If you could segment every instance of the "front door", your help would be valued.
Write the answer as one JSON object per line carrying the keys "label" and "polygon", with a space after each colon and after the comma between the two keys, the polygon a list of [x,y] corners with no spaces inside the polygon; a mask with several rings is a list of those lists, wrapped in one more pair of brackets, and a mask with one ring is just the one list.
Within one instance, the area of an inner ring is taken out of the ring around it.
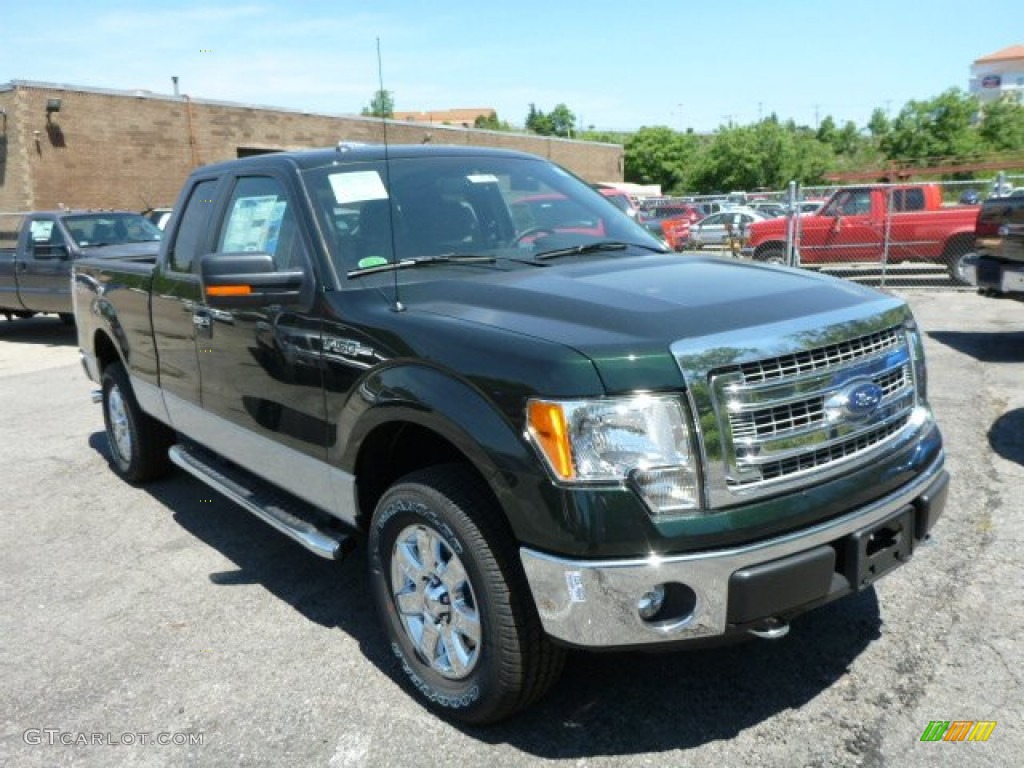
{"label": "front door", "polygon": [[[257,306],[227,311],[198,305],[194,313],[204,415],[221,429],[206,442],[223,455],[318,504],[332,497],[323,463],[334,429],[326,420],[320,360],[321,320],[316,297],[312,307]],[[253,174],[232,179],[222,218],[214,230],[213,253],[269,253],[281,271],[303,269],[312,275],[311,244],[298,219],[294,192],[280,176]]]}
{"label": "front door", "polygon": [[16,267],[18,279],[18,290],[21,302],[26,308],[40,312],[66,313],[71,311],[70,288],[70,266],[69,253],[65,236],[54,216],[41,216],[29,219],[26,223],[28,229],[26,246],[19,255]]}

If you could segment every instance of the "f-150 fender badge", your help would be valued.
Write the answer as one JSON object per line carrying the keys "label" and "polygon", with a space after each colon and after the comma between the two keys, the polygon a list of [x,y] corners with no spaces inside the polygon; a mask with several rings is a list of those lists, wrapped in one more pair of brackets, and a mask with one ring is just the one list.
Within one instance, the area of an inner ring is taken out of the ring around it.
{"label": "f-150 fender badge", "polygon": [[373,349],[355,340],[337,337],[328,336],[324,336],[322,344],[324,353],[334,354],[346,357],[365,357],[376,358],[377,354]]}
{"label": "f-150 fender badge", "polygon": [[841,416],[853,420],[862,420],[867,418],[878,409],[884,396],[884,390],[872,381],[864,379],[859,379],[851,382],[825,400],[824,406],[826,414],[830,420],[835,421]]}

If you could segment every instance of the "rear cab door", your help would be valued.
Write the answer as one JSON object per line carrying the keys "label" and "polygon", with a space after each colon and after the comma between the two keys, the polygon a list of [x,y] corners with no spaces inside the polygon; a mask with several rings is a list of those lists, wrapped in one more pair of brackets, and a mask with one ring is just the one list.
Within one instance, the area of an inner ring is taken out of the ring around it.
{"label": "rear cab door", "polygon": [[19,238],[23,228],[24,216],[13,214],[0,214],[0,309],[19,310],[23,308],[18,297],[17,284],[17,253],[19,249]]}
{"label": "rear cab door", "polygon": [[150,313],[159,368],[159,386],[169,421],[177,430],[192,435],[197,421],[201,422],[201,398],[195,317],[202,305],[199,265],[201,256],[211,249],[212,223],[223,204],[221,175],[201,172],[191,176],[181,192],[176,208],[182,212],[161,252],[153,278],[150,299]]}

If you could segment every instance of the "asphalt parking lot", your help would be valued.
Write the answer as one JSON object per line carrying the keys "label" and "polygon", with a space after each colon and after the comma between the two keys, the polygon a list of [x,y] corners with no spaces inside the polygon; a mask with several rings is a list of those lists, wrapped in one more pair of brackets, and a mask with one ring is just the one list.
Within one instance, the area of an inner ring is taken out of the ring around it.
{"label": "asphalt parking lot", "polygon": [[[407,693],[372,612],[361,549],[340,565],[320,560],[181,472],[144,489],[124,484],[108,469],[101,414],[78,362],[74,333],[53,317],[0,323],[0,590],[0,665],[2,720],[0,766],[167,766],[526,766],[557,762],[575,766],[1019,766],[1024,746],[1024,504],[1024,304],[953,290],[896,290],[911,303],[926,334],[931,398],[944,432],[953,484],[934,542],[872,589],[797,619],[786,639],[664,655],[629,653],[571,655],[563,679],[548,697],[518,719],[487,729],[455,727],[430,715]],[[988,742],[930,743],[919,739],[931,720],[997,721]]]}

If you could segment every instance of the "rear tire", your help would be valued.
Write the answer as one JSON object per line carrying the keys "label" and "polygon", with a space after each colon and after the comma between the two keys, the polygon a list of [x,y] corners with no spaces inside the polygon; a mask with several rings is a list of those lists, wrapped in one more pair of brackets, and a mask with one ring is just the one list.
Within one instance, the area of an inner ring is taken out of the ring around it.
{"label": "rear tire", "polygon": [[121,363],[112,363],[105,368],[102,375],[102,406],[110,453],[111,466],[118,475],[132,483],[139,484],[159,478],[168,472],[171,465],[167,451],[174,441],[174,434],[169,428],[142,411],[137,402],[126,372]]}
{"label": "rear tire", "polygon": [[781,265],[786,265],[785,252],[783,248],[776,246],[770,246],[754,253],[754,260],[766,263]]}
{"label": "rear tire", "polygon": [[943,252],[942,257],[951,280],[958,285],[971,285],[964,275],[963,268],[965,258],[973,254],[975,249],[974,238],[962,238],[951,241],[947,244]]}
{"label": "rear tire", "polygon": [[399,480],[381,497],[370,524],[368,544],[371,590],[393,650],[420,700],[434,711],[459,722],[482,724],[497,722],[524,708],[542,696],[560,676],[565,650],[553,645],[544,634],[519,563],[515,541],[482,482],[468,470],[455,464],[419,470]]}

